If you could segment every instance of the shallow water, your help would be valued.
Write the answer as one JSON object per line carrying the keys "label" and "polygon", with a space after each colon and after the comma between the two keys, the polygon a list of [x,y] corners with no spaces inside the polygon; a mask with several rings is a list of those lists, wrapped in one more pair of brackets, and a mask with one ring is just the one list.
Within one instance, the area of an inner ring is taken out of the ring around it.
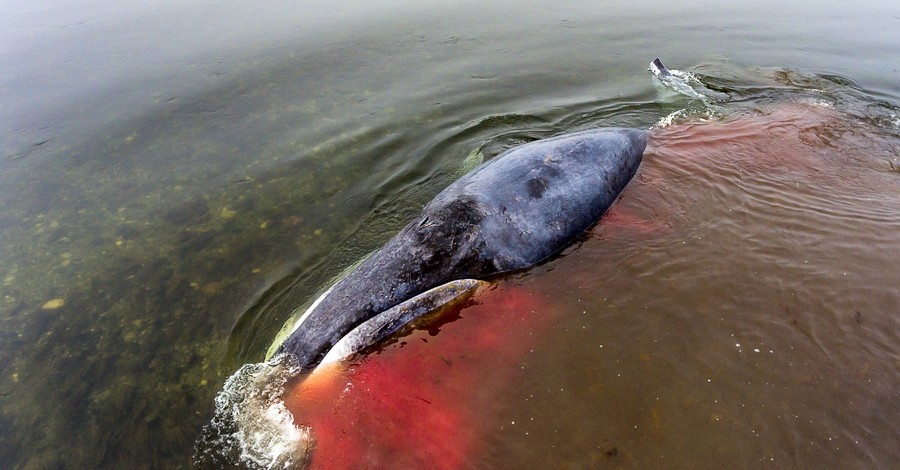
{"label": "shallow water", "polygon": [[[860,7],[818,3],[714,5],[648,2],[540,4],[459,4],[386,2],[336,6],[209,2],[6,4],[0,17],[0,204],[0,462],[7,468],[190,466],[194,443],[214,413],[213,397],[240,364],[258,362],[289,315],[349,265],[390,237],[443,187],[468,169],[474,150],[488,158],[516,144],[569,131],[608,125],[648,127],[684,108],[671,126],[657,129],[641,170],[606,219],[561,256],[497,286],[544,295],[553,319],[511,372],[475,402],[461,394],[457,410],[471,403],[481,419],[467,423],[474,436],[459,465],[478,467],[779,467],[889,468],[897,458],[900,348],[897,337],[900,113],[898,11],[889,1]],[[697,76],[710,104],[679,95],[655,83],[645,68],[654,56]]]}

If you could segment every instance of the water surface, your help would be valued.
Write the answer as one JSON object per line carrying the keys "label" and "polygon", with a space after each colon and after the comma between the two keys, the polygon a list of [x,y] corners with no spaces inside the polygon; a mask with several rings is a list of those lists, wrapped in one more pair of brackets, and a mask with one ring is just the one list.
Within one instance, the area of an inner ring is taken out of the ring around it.
{"label": "water surface", "polygon": [[[478,445],[459,465],[509,468],[526,466],[719,468],[800,467],[889,468],[898,455],[898,273],[898,127],[900,16],[891,2],[872,2],[864,7],[816,2],[732,4],[636,2],[546,4],[535,2],[452,3],[388,1],[355,5],[233,2],[84,2],[4,4],[0,22],[0,245],[0,463],[13,468],[190,467],[194,443],[213,414],[213,397],[239,365],[261,361],[274,335],[294,310],[347,266],[389,238],[434,195],[468,168],[474,150],[489,158],[519,142],[604,125],[649,127],[682,108],[673,125],[658,130],[639,175],[607,218],[564,255],[501,284],[546,296],[553,320],[515,373],[476,406],[484,420],[473,422]],[[698,77],[712,105],[678,95],[654,83],[645,67],[654,56]]]}

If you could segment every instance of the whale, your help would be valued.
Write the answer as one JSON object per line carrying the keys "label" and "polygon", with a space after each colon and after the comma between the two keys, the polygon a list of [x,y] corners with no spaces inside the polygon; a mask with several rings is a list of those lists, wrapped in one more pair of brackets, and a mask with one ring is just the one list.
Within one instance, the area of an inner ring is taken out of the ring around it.
{"label": "whale", "polygon": [[297,321],[275,353],[290,355],[301,370],[313,369],[322,364],[342,360],[390,336],[423,315],[464,298],[492,277],[537,265],[568,246],[600,219],[635,175],[647,143],[647,130],[627,128],[599,128],[555,136],[514,147],[483,163],[441,191],[402,230],[316,299]]}

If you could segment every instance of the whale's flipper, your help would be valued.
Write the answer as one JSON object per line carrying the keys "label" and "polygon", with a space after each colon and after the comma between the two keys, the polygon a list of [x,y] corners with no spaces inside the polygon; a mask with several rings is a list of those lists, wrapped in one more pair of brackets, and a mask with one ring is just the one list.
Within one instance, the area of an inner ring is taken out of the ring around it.
{"label": "whale's flipper", "polygon": [[463,279],[453,281],[428,290],[377,315],[358,326],[339,340],[325,356],[320,365],[341,361],[365,349],[386,339],[397,332],[406,325],[422,316],[465,299],[473,293],[480,286],[489,284],[487,282],[473,279]]}
{"label": "whale's flipper", "polygon": [[651,72],[655,75],[660,78],[665,77],[671,77],[672,73],[666,68],[659,58],[655,58],[651,63],[649,67]]}

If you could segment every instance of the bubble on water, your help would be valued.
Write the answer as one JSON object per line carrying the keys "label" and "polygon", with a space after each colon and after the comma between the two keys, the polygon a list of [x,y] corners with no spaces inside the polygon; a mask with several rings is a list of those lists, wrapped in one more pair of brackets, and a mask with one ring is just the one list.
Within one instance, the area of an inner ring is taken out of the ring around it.
{"label": "bubble on water", "polygon": [[303,467],[307,463],[313,443],[310,428],[294,425],[292,416],[281,398],[288,380],[300,373],[300,368],[290,355],[279,355],[266,362],[244,365],[229,378],[215,399],[215,415],[205,428],[196,446],[194,460],[199,466],[217,467],[223,465],[238,465],[242,467],[271,469]]}

